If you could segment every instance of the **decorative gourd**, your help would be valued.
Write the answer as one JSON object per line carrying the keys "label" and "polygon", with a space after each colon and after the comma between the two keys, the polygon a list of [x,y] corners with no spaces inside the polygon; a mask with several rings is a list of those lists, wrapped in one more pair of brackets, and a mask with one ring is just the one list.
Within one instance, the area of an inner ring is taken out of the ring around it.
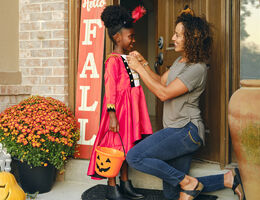
{"label": "decorative gourd", "polygon": [[24,200],[26,199],[26,195],[19,185],[18,184],[15,178],[11,173],[7,172],[0,172],[0,200]]}

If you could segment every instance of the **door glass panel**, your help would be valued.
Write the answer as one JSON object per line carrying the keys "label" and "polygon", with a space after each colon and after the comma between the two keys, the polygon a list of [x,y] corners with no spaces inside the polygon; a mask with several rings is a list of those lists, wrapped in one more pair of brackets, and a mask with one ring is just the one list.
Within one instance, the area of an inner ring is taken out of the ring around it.
{"label": "door glass panel", "polygon": [[259,23],[260,17],[260,0],[241,0],[240,11],[240,79],[260,79],[260,27]]}

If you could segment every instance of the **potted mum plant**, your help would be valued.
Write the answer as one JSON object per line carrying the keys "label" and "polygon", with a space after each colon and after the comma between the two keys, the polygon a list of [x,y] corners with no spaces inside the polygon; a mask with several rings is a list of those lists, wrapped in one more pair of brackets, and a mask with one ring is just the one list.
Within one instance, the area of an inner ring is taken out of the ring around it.
{"label": "potted mum plant", "polygon": [[0,130],[0,141],[11,155],[13,157],[17,159],[19,163],[18,168],[21,185],[24,190],[29,193],[33,193],[37,192],[41,193],[50,191],[55,179],[56,171],[62,169],[67,159],[74,155],[77,142],[79,138],[79,132],[77,128],[75,119],[72,113],[66,105],[60,101],[50,97],[33,96],[24,100],[18,104],[8,108],[0,114]]}

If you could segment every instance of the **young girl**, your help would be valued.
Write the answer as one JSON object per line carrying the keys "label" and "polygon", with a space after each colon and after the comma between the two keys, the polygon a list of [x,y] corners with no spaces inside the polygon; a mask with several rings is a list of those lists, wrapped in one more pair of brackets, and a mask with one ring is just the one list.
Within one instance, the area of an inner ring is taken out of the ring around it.
{"label": "young girl", "polygon": [[[109,36],[115,46],[113,53],[108,58],[105,63],[105,72],[104,76],[105,84],[105,93],[103,103],[102,113],[100,126],[94,146],[88,170],[88,175],[92,176],[92,178],[102,178],[95,173],[95,162],[96,154],[95,149],[97,145],[116,148],[122,150],[122,145],[119,137],[116,131],[120,134],[126,154],[131,149],[138,140],[142,139],[142,135],[152,134],[152,129],[148,113],[144,94],[139,81],[139,75],[128,67],[125,57],[132,48],[135,41],[134,36],[133,24],[134,20],[124,8],[120,6],[109,6],[104,9],[101,18],[107,28]],[[120,187],[116,184],[115,178],[108,178],[108,188],[106,198],[110,200],[137,199],[143,198],[143,195],[136,192],[133,187],[130,180],[128,180],[128,167],[126,162],[124,162],[121,168]]]}

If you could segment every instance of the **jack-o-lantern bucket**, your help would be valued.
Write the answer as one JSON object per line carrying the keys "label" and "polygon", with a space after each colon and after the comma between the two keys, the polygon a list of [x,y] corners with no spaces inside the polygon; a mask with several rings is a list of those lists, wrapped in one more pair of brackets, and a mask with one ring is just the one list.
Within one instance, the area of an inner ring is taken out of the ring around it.
{"label": "jack-o-lantern bucket", "polygon": [[[125,159],[125,152],[113,148],[97,146],[95,150],[96,152],[96,157],[95,170],[98,175],[105,177],[112,178],[110,177],[115,177],[117,176],[119,172],[123,162]],[[122,142],[123,150],[124,148],[123,144]]]}

